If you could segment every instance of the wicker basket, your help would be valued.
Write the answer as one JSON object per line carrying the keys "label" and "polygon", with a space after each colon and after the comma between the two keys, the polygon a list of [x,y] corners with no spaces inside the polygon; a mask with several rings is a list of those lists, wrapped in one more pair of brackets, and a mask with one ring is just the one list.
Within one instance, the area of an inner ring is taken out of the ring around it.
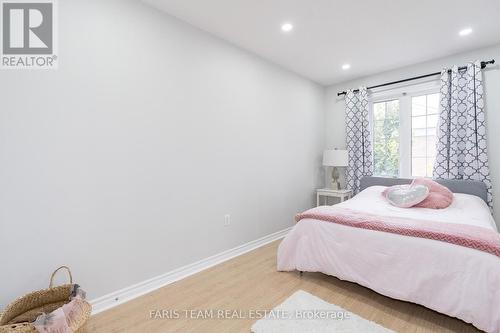
{"label": "wicker basket", "polygon": [[[30,293],[17,299],[6,307],[0,315],[0,333],[36,333],[37,331],[31,323],[42,313],[49,313],[69,302],[72,285],[72,277],[70,269],[66,266],[61,266],[53,272],[50,279],[49,288]],[[91,306],[88,302],[84,301],[83,311],[70,325],[71,332],[80,333],[84,333],[84,325],[90,316],[91,312]],[[53,287],[53,280],[56,273],[62,269],[66,269],[69,275],[70,283],[55,287]]]}

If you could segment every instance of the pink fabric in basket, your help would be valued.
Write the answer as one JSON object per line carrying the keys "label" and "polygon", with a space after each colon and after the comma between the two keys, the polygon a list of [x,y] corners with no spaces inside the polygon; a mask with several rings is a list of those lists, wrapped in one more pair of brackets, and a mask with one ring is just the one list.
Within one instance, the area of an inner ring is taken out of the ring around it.
{"label": "pink fabric in basket", "polygon": [[429,194],[426,199],[419,203],[413,207],[427,208],[438,209],[442,209],[446,208],[452,204],[453,198],[453,193],[449,189],[442,185],[430,179],[422,178],[417,178],[412,181],[412,186],[417,185],[423,185],[429,187]]}

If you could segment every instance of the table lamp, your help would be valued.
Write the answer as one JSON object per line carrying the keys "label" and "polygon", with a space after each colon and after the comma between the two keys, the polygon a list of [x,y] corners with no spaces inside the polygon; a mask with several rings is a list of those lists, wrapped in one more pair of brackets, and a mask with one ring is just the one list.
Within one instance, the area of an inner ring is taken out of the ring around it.
{"label": "table lamp", "polygon": [[329,166],[333,167],[332,172],[332,189],[340,190],[339,175],[338,167],[343,167],[348,166],[348,154],[347,150],[334,149],[330,150],[325,150],[323,154],[323,166],[329,167]]}

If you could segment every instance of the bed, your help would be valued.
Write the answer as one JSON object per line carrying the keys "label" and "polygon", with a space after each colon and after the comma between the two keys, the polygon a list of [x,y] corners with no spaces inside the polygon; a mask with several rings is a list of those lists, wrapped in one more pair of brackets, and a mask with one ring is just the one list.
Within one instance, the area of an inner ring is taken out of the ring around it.
{"label": "bed", "polygon": [[[487,332],[500,332],[500,256],[476,249],[436,240],[354,227],[312,218],[305,218],[299,221],[281,243],[278,250],[277,268],[281,271],[291,271],[320,272],[362,285],[389,297],[419,304],[434,310],[463,320]],[[398,208],[390,205],[380,194],[388,186],[408,183],[412,180],[366,177],[361,180],[361,192],[353,198],[332,207],[400,219],[414,219],[459,227],[466,225],[489,234],[496,240],[499,234],[486,202],[486,187],[483,183],[474,181],[439,181],[454,193],[454,200],[449,208],[438,210],[423,208]]]}

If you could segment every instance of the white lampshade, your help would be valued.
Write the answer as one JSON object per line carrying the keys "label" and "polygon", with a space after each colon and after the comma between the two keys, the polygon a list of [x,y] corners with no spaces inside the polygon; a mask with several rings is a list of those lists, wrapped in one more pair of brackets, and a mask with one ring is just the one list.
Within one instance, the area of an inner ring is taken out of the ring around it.
{"label": "white lampshade", "polygon": [[343,167],[348,165],[348,154],[347,150],[334,149],[332,150],[325,150],[323,154],[323,166],[330,166]]}

